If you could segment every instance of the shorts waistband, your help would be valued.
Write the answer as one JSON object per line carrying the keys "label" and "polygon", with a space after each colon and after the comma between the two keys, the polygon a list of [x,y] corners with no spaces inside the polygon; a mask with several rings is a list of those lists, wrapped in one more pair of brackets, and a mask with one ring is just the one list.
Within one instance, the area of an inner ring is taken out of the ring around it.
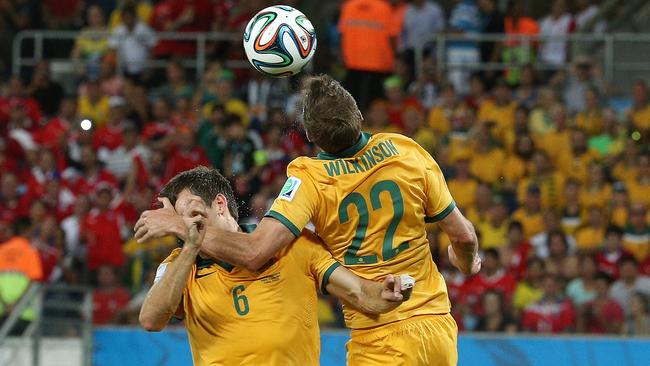
{"label": "shorts waistband", "polygon": [[442,326],[448,329],[451,328],[457,328],[455,321],[449,312],[444,314],[432,314],[418,315],[405,319],[379,326],[379,327],[363,329],[353,329],[350,333],[352,339],[358,341],[379,339],[391,334],[403,332],[408,332],[412,330],[421,330],[424,325],[422,323],[430,324],[434,327],[438,326]]}

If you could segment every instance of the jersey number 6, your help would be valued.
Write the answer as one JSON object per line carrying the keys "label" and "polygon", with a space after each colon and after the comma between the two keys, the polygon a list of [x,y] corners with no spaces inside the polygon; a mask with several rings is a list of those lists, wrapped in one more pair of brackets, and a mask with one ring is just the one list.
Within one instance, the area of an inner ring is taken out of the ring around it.
{"label": "jersey number 6", "polygon": [[[373,185],[370,191],[370,201],[373,212],[382,208],[380,196],[381,192],[389,192],[393,206],[393,217],[387,229],[383,240],[382,249],[382,257],[383,261],[387,261],[393,258],[400,252],[406,250],[409,246],[408,242],[401,243],[397,248],[393,248],[393,239],[397,228],[403,216],[404,210],[402,195],[398,185],[394,182],[389,180],[384,180]],[[350,246],[344,256],[344,261],[345,265],[349,265],[370,264],[379,262],[376,254],[361,256],[356,255],[360,248],[365,238],[367,229],[369,222],[369,214],[367,202],[363,196],[357,192],[351,192],[341,203],[339,207],[339,220],[340,224],[346,224],[350,219],[348,212],[348,205],[355,205],[359,215],[359,220],[354,237]]]}

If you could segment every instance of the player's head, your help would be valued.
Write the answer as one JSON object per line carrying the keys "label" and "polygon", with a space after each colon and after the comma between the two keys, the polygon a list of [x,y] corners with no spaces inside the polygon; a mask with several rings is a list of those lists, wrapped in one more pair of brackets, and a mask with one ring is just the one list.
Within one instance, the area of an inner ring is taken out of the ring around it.
{"label": "player's head", "polygon": [[306,80],[303,92],[303,113],[305,129],[310,140],[326,152],[336,154],[352,146],[358,141],[361,131],[362,116],[352,95],[335,80],[325,74],[319,76],[311,77]]}
{"label": "player's head", "polygon": [[238,206],[229,181],[224,177],[215,169],[203,167],[197,167],[178,174],[170,180],[160,192],[160,196],[168,198],[179,214],[183,214],[188,205],[192,200],[199,199],[203,201],[207,207],[208,221],[233,218],[236,222],[238,219]]}

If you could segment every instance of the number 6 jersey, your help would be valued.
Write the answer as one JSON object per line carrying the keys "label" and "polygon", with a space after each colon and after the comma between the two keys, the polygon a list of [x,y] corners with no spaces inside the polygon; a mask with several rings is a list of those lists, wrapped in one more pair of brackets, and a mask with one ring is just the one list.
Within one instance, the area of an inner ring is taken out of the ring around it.
{"label": "number 6 jersey", "polygon": [[454,209],[455,205],[439,167],[430,154],[410,138],[397,134],[386,133],[374,135],[364,133],[355,145],[337,155],[320,153],[317,158],[300,157],[291,162],[287,170],[288,179],[267,215],[281,222],[297,236],[309,222],[313,223],[317,233],[333,256],[360,277],[379,282],[388,274],[408,274],[414,277],[416,282],[411,298],[391,312],[377,316],[368,316],[344,305],[346,323],[351,329],[370,328],[424,314],[445,314],[451,310],[444,280],[432,260],[424,222],[434,222],[445,218]]}

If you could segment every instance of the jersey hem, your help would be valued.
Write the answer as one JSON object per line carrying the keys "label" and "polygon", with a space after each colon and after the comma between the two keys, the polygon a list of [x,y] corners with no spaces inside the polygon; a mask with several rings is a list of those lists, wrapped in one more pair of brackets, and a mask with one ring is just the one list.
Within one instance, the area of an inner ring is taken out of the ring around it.
{"label": "jersey hem", "polygon": [[321,293],[325,295],[329,294],[327,290],[326,291],[326,287],[329,281],[329,279],[331,275],[337,268],[341,266],[339,262],[334,262],[325,272],[325,273],[321,282]]}
{"label": "jersey hem", "polygon": [[456,207],[456,203],[452,199],[452,202],[441,212],[440,213],[433,216],[429,216],[425,217],[425,222],[428,223],[434,223],[442,220],[448,216]]}
{"label": "jersey hem", "polygon": [[301,230],[288,219],[285,216],[278,212],[273,210],[271,210],[264,216],[273,218],[277,220],[290,230],[295,237],[299,237],[301,233]]}

